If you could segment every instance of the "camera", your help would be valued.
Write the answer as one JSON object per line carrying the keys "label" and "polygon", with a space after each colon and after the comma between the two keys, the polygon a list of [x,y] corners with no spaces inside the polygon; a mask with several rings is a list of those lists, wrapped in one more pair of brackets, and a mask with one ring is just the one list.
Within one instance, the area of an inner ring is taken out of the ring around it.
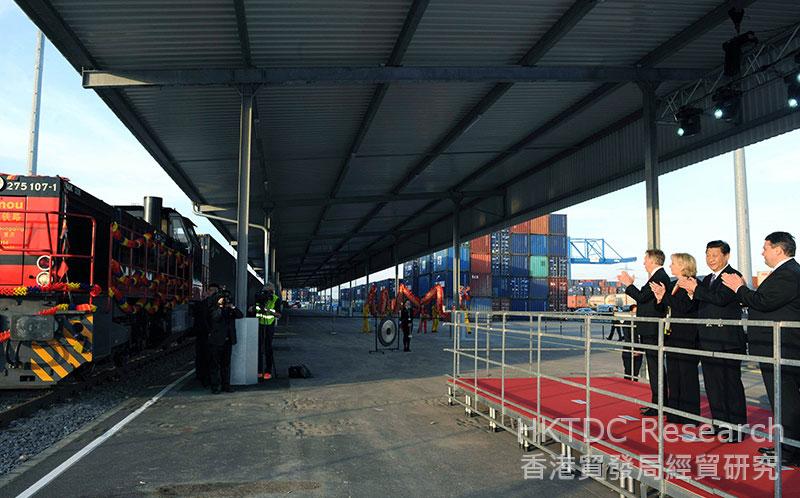
{"label": "camera", "polygon": [[231,305],[232,297],[230,291],[225,290],[221,290],[216,294],[215,299],[218,303],[221,299],[222,301],[221,306],[224,307]]}

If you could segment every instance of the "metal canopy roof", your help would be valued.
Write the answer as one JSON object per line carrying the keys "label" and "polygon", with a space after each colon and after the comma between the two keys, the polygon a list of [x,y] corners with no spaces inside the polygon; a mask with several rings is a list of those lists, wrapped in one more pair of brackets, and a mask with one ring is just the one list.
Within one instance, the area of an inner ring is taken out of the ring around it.
{"label": "metal canopy roof", "polygon": [[[251,222],[260,223],[271,209],[278,268],[284,287],[335,284],[363,275],[367,262],[372,271],[393,265],[393,246],[400,262],[451,244],[454,201],[460,204],[458,233],[465,239],[642,181],[645,149],[640,80],[660,81],[658,117],[668,122],[682,103],[710,108],[710,92],[721,84],[722,44],[736,34],[727,12],[733,6],[746,9],[741,31],[753,30],[763,43],[746,50],[742,123],[735,125],[704,118],[702,134],[689,138],[677,138],[674,125],[658,129],[658,172],[662,174],[715,155],[800,127],[800,115],[785,108],[785,83],[774,73],[799,46],[800,4],[797,0],[606,0],[489,1],[481,0],[301,0],[290,2],[243,0],[143,0],[99,3],[68,0],[16,0],[83,76],[193,201],[224,207],[223,216],[236,217],[240,85],[258,84],[253,145]],[[252,264],[262,265],[260,235],[253,234],[250,251]],[[218,224],[231,238],[236,229]]]}

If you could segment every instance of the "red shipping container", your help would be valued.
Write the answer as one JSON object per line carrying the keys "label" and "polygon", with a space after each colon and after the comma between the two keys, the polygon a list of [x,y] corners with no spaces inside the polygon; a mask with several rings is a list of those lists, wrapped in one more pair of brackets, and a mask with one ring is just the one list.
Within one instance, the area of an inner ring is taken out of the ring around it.
{"label": "red shipping container", "polygon": [[491,274],[480,274],[472,273],[471,278],[470,290],[473,297],[491,297],[492,293],[492,278]]}
{"label": "red shipping container", "polygon": [[487,235],[470,240],[470,254],[489,254],[491,251],[490,235]]}
{"label": "red shipping container", "polygon": [[470,270],[472,273],[483,274],[491,274],[491,254],[480,254],[470,253]]}
{"label": "red shipping container", "polygon": [[586,296],[580,295],[571,295],[567,297],[567,307],[571,309],[575,309],[585,307],[587,307],[588,301]]}
{"label": "red shipping container", "polygon": [[511,226],[510,233],[525,234],[530,234],[530,220],[519,224]]}
{"label": "red shipping container", "polygon": [[549,217],[547,215],[532,219],[529,223],[530,227],[530,234],[543,234],[545,235],[549,233]]}

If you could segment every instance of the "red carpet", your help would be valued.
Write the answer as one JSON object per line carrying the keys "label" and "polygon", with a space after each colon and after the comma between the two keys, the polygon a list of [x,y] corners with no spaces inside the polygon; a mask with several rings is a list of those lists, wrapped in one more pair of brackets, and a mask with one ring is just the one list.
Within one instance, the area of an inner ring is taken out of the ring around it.
{"label": "red carpet", "polygon": [[[716,441],[702,441],[691,437],[698,434],[698,428],[665,423],[665,431],[671,430],[678,434],[692,434],[665,444],[665,466],[710,487],[735,496],[750,497],[773,497],[773,481],[770,475],[771,468],[754,460],[760,446],[772,446],[767,442],[756,442],[749,438],[740,443],[727,444]],[[650,417],[648,427],[656,427],[649,432],[643,429],[640,405],[592,392],[590,406],[590,417],[599,423],[592,425],[591,435],[599,439],[592,447],[611,455],[620,455],[616,450],[602,443],[613,438],[624,438],[625,442],[613,442],[619,447],[638,455],[652,456],[657,461],[658,451],[656,417]],[[572,427],[581,431],[585,415],[584,390],[542,378],[541,410],[543,416],[561,419],[575,418]],[[505,397],[508,410],[529,417],[535,416],[536,402],[536,380],[532,378],[508,378],[505,383]],[[594,377],[589,381],[593,387],[647,401],[651,400],[649,385],[617,378]],[[800,496],[800,469],[787,469],[782,472],[783,496]],[[478,378],[478,387],[486,391],[478,395],[500,405],[501,378]],[[751,425],[760,423],[768,427],[770,411],[753,406],[748,406],[748,421]],[[702,496],[714,496],[706,491],[676,478],[669,478],[675,483]],[[473,391],[474,379],[464,378],[457,383],[464,390]],[[701,409],[703,416],[710,417],[707,400],[703,397]],[[577,377],[568,380],[584,385],[585,378]],[[635,461],[637,467],[647,470],[648,466]],[[563,428],[553,428],[565,434],[569,431]],[[509,402],[519,405],[524,408],[513,407]],[[631,420],[619,418],[625,416],[635,418]],[[617,420],[609,426],[608,421]]]}

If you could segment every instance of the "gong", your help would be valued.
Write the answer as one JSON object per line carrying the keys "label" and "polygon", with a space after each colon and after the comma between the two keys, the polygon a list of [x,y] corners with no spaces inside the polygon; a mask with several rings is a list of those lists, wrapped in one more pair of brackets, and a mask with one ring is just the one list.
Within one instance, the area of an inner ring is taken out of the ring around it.
{"label": "gong", "polygon": [[380,342],[384,347],[388,347],[393,344],[397,336],[397,326],[395,322],[392,318],[386,318],[381,322],[379,327],[377,336]]}

